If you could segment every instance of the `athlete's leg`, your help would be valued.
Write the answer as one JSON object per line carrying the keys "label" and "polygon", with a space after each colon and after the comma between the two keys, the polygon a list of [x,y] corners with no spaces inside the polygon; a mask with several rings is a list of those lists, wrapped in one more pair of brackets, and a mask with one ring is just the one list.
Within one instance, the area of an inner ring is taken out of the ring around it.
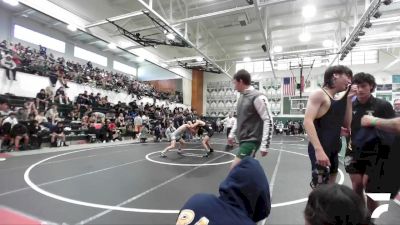
{"label": "athlete's leg", "polygon": [[360,196],[363,200],[364,202],[364,188],[363,179],[364,175],[363,174],[359,174],[355,173],[353,174],[349,174],[352,184],[353,191]]}
{"label": "athlete's leg", "polygon": [[161,154],[162,157],[165,157],[166,152],[167,152],[171,149],[175,148],[176,144],[176,140],[174,138],[172,141],[171,139],[171,143],[170,146],[169,146],[162,151]]}
{"label": "athlete's leg", "polygon": [[202,141],[202,144],[205,150],[208,152],[210,151],[209,148],[208,143],[207,143],[209,139],[209,137],[207,136],[205,136]]}

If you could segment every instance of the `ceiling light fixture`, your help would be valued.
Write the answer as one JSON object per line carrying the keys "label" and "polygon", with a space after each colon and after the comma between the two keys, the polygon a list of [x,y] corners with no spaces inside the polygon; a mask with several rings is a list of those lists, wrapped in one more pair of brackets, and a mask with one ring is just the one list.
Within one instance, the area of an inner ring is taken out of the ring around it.
{"label": "ceiling light fixture", "polygon": [[367,21],[364,26],[367,28],[370,28],[372,25],[373,24],[369,21]]}
{"label": "ceiling light fixture", "polygon": [[311,40],[311,36],[310,33],[306,32],[302,32],[299,36],[299,40],[302,42],[307,42]]}
{"label": "ceiling light fixture", "polygon": [[18,6],[19,5],[19,1],[17,0],[4,0],[2,1],[12,6]]}
{"label": "ceiling light fixture", "polygon": [[116,49],[117,48],[116,44],[112,43],[109,43],[108,46],[108,48],[112,49]]}
{"label": "ceiling light fixture", "polygon": [[68,26],[67,24],[67,29],[74,32],[77,31],[77,27],[71,24],[69,24]]}
{"label": "ceiling light fixture", "polygon": [[360,40],[360,38],[359,37],[355,37],[354,40],[355,42],[359,42]]}
{"label": "ceiling light fixture", "polygon": [[251,58],[249,57],[244,57],[243,60],[245,62],[250,62],[251,60]]}
{"label": "ceiling light fixture", "polygon": [[302,14],[304,18],[311,18],[315,16],[316,12],[316,7],[313,5],[305,5],[307,6],[303,6],[302,10]]}
{"label": "ceiling light fixture", "polygon": [[203,61],[203,58],[202,57],[198,57],[197,56],[196,61],[199,62]]}
{"label": "ceiling light fixture", "polygon": [[175,39],[175,35],[171,33],[167,33],[169,34],[166,34],[166,38],[172,40],[174,40]]}
{"label": "ceiling light fixture", "polygon": [[278,45],[273,47],[273,51],[276,53],[278,53],[282,52],[283,49],[282,46]]}

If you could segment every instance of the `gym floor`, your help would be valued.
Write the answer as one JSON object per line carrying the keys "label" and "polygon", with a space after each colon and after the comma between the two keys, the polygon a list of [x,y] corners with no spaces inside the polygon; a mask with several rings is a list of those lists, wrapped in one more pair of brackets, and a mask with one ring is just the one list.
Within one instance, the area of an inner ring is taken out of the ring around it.
{"label": "gym floor", "polygon": [[[235,152],[223,152],[226,141],[224,134],[215,134],[211,141],[217,151],[208,158],[201,157],[203,151],[200,142],[187,143],[185,156],[180,156],[174,152],[167,153],[167,158],[160,158],[158,153],[170,143],[149,143],[143,144],[128,142],[71,146],[66,148],[46,149],[34,151],[12,153],[0,155],[4,159],[0,163],[0,215],[5,215],[11,211],[19,213],[13,215],[22,219],[26,216],[58,224],[175,224],[178,210],[189,197],[200,192],[218,194],[219,183],[226,177]],[[265,224],[304,224],[303,213],[310,187],[310,165],[307,153],[307,142],[304,137],[275,135],[270,153],[264,158],[257,156],[264,168],[270,183],[273,208]],[[389,211],[383,214],[376,224],[400,224],[400,206],[390,201]],[[337,181],[350,186],[350,179],[342,167]]]}

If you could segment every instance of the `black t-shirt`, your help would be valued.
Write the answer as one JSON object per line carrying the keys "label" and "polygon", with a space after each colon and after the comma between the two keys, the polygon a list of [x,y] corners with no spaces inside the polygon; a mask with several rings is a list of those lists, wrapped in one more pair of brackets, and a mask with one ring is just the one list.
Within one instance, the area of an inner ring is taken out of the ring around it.
{"label": "black t-shirt", "polygon": [[38,94],[37,92],[36,98],[43,100],[47,99],[46,98],[46,94],[44,93],[39,92]]}
{"label": "black t-shirt", "polygon": [[59,134],[63,133],[64,129],[64,127],[63,126],[59,127],[60,126],[56,126],[52,128],[52,133],[56,133]]}
{"label": "black t-shirt", "polygon": [[[388,102],[384,100],[371,96],[371,97],[365,104],[361,104],[357,99],[353,102],[353,109],[352,114],[353,112],[351,127],[351,139],[354,139],[358,133],[358,132],[361,128],[361,119],[364,115],[368,115],[370,114],[376,117],[381,118],[386,118],[386,119],[395,117],[395,113],[391,104]],[[352,150],[356,150],[356,146],[355,146],[352,141],[351,148]]]}
{"label": "black t-shirt", "polygon": [[58,89],[56,92],[56,96],[60,96],[58,95],[64,96],[65,94],[64,90],[62,90]]}

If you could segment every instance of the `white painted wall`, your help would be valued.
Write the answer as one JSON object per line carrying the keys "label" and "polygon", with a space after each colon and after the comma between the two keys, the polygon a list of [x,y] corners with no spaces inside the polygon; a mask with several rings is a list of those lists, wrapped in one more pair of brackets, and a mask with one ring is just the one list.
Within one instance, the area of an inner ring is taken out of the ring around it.
{"label": "white painted wall", "polygon": [[191,106],[192,94],[192,80],[186,79],[182,79],[182,84],[183,100],[183,104],[190,106]]}
{"label": "white painted wall", "polygon": [[[36,22],[24,17],[16,17],[4,8],[0,8],[0,41],[5,40],[10,40],[15,43],[19,42],[25,46],[28,46],[32,48],[38,49],[38,46],[15,38],[13,36],[14,25],[17,24],[40,33],[50,36],[66,43],[66,52],[62,53],[48,49],[47,52],[52,54],[56,57],[62,56],[64,58],[85,64],[88,61],[73,57],[73,51],[75,46],[97,53],[108,58],[108,65],[105,67],[100,65],[94,64],[94,66],[111,71],[114,71],[113,66],[113,60],[115,60],[130,66],[137,68],[136,64],[115,55],[108,51],[102,51],[93,46],[89,45],[73,40],[65,33],[56,30]],[[179,79],[180,77],[173,73],[153,65],[149,65],[138,69],[138,75],[141,80],[152,80],[175,79]],[[178,68],[174,68],[173,71],[183,75],[183,80],[187,79],[187,83],[191,83],[191,71]],[[191,96],[191,85],[184,85],[182,89],[184,96]],[[191,99],[184,98],[184,104],[191,105]],[[48,82],[43,86],[38,85],[39,89],[48,86]],[[4,87],[2,82],[2,89],[6,89],[10,87]],[[35,89],[34,94],[36,95],[37,91]],[[34,76],[38,79],[42,77]],[[29,98],[33,96],[25,95]],[[76,85],[71,83],[72,86]],[[4,78],[0,78],[1,81]]]}
{"label": "white painted wall", "polygon": [[[0,69],[0,94],[10,93],[18,96],[29,97],[34,98],[40,90],[50,86],[49,78],[30,74],[17,72],[17,81],[11,81],[6,78],[5,71],[4,69]],[[109,102],[116,104],[119,101],[124,102],[127,104],[135,99],[130,95],[125,92],[116,93],[116,92],[95,88],[71,82],[67,85],[71,88],[66,88],[65,91],[68,97],[72,100],[77,97],[79,93],[83,93],[85,90],[89,92],[99,93],[103,96],[108,96]],[[153,104],[153,99],[148,97],[144,97],[140,100],[137,100],[138,103],[143,102],[144,104],[148,102],[148,103]],[[171,103],[169,105],[171,109],[177,106],[190,109],[191,107],[183,104]],[[167,105],[165,101],[157,100],[156,104],[161,105]],[[57,81],[57,85],[54,89],[54,93],[61,85]]]}

